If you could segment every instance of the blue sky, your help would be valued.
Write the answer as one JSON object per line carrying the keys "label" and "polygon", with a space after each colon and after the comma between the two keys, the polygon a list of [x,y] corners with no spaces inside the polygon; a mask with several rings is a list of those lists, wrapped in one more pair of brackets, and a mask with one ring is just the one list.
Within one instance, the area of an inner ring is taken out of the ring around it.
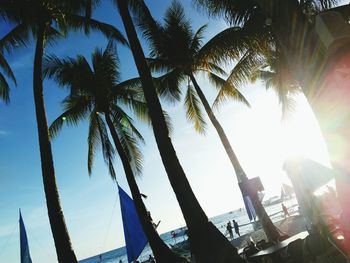
{"label": "blue sky", "polygon": [[[17,77],[18,86],[11,89],[11,105],[0,104],[0,259],[3,262],[19,262],[18,209],[21,208],[24,220],[27,228],[33,262],[56,262],[54,246],[48,221],[41,175],[32,91],[33,46],[17,50],[8,59]],[[280,183],[287,180],[281,167],[286,157],[293,155],[302,155],[327,164],[328,160],[319,130],[305,99],[301,96],[297,97],[297,106],[295,112],[284,122],[280,121],[281,115],[277,99],[272,91],[266,92],[262,83],[246,86],[242,91],[252,103],[251,109],[233,102],[229,102],[217,112],[231,142],[249,177],[261,176],[268,195],[279,193]],[[101,156],[97,154],[92,177],[87,176],[87,126],[85,122],[76,127],[66,127],[52,143],[57,180],[63,209],[75,252],[79,260],[123,245],[123,233],[116,186],[109,177]],[[213,216],[242,207],[242,202],[233,170],[213,129],[209,124],[206,136],[196,134],[186,120],[183,105],[163,105],[172,118],[174,129],[172,137],[176,150],[194,191],[208,216]],[[156,147],[151,129],[137,122],[147,144],[142,147],[144,156],[144,173],[138,180],[141,191],[150,197],[145,201],[155,221],[162,220],[159,228],[161,232],[185,225],[181,213],[169,184]],[[79,53],[89,57],[95,47],[105,47],[106,41],[101,35],[93,33],[88,38],[81,34],[77,33],[47,48],[46,53],[55,53],[58,57],[73,56]],[[48,121],[52,122],[60,113],[60,103],[67,91],[59,89],[52,81],[45,81],[45,99]],[[106,3],[94,12],[94,17],[123,29],[116,9],[110,4]],[[119,47],[123,79],[137,76],[131,55],[127,49]],[[193,22],[194,29],[209,22],[207,16],[191,7],[189,1],[181,1],[185,5],[187,14]],[[155,17],[161,17],[170,1],[146,1]],[[220,21],[210,21],[206,36],[208,38],[224,28],[225,24]],[[198,80],[211,102],[216,93],[201,75]],[[119,161],[115,160],[119,183],[129,192]],[[1,26],[0,36],[9,29]]]}

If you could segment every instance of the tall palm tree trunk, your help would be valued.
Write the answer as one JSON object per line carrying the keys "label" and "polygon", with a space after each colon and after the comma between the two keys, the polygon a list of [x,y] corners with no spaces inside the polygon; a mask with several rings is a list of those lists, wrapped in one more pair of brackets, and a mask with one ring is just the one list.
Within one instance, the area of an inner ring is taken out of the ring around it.
{"label": "tall palm tree trunk", "polygon": [[[248,179],[235,154],[222,126],[214,114],[205,96],[197,82],[193,74],[190,74],[190,78],[199,97],[211,122],[216,130],[234,169],[239,183],[247,181]],[[269,240],[274,242],[279,240],[280,236],[276,228],[267,214],[265,210],[260,201],[256,192],[251,192],[250,195],[253,205],[259,218],[266,235]]]}
{"label": "tall palm tree trunk", "polygon": [[77,260],[71,245],[70,238],[66,226],[64,216],[62,212],[58,190],[55,178],[55,174],[50,140],[45,110],[43,92],[42,69],[42,60],[44,48],[45,23],[39,26],[36,46],[34,64],[33,87],[35,107],[39,142],[41,162],[42,174],[44,187],[49,219],[56,249],[58,261],[61,263],[75,263]]}
{"label": "tall palm tree trunk", "polygon": [[148,106],[152,124],[153,130],[162,161],[186,222],[190,241],[191,249],[195,256],[197,263],[228,262],[243,262],[241,258],[237,255],[237,251],[212,223],[210,223],[194,194],[178,159],[174,148],[172,144],[161,107],[144,54],[128,9],[128,1],[122,0],[116,0],[125,29],[138,71],[140,76],[145,97]]}
{"label": "tall palm tree trunk", "polygon": [[128,158],[125,153],[120,141],[119,137],[115,129],[113,122],[110,117],[109,113],[105,113],[105,118],[113,139],[116,148],[121,160],[125,173],[135,204],[141,223],[146,235],[157,262],[162,263],[168,263],[187,262],[185,260],[174,253],[163,241],[160,237],[150,220],[148,215],[147,210],[142,200],[140,191],[136,182],[134,174]]}

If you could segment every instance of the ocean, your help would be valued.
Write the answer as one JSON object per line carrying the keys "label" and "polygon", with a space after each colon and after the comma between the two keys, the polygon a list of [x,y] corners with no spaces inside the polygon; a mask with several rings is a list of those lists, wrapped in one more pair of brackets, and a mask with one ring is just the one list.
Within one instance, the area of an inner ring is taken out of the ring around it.
{"label": "ocean", "polygon": [[[240,227],[240,234],[243,235],[254,231],[252,224],[249,224],[250,222],[248,217],[244,209],[236,210],[210,218],[210,220],[223,234],[227,234],[226,231],[226,225],[228,221],[231,221],[231,225],[233,219],[240,225],[245,225]],[[79,261],[79,263],[117,263],[121,262],[125,263],[127,262],[126,247],[121,247],[101,254],[102,261],[100,258],[100,255],[98,255],[85,259]],[[273,222],[279,221],[285,217],[282,212],[281,203],[277,203],[277,204],[265,207],[266,211],[270,215]],[[167,232],[160,235],[163,240],[169,245],[173,245],[184,240],[186,236],[180,235],[174,239],[171,234],[172,231],[175,231],[175,233],[183,232],[183,228],[180,228]],[[148,259],[150,254],[152,254],[151,248],[147,245],[140,256],[138,261],[142,261]],[[283,202],[288,208],[294,206],[297,204],[295,199],[291,199]],[[234,238],[238,237],[234,232]]]}

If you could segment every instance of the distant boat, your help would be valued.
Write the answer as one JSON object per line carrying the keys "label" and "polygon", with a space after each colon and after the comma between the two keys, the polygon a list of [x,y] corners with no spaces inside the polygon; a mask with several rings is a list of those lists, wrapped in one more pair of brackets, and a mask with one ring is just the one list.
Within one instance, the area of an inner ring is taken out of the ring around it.
{"label": "distant boat", "polygon": [[26,231],[25,227],[21,213],[21,211],[19,211],[19,219],[20,237],[20,249],[21,259],[21,263],[32,263],[32,261],[30,255],[28,240]]}
{"label": "distant boat", "polygon": [[279,196],[274,196],[270,198],[264,202],[264,205],[267,206],[274,205],[282,202],[284,200]]}

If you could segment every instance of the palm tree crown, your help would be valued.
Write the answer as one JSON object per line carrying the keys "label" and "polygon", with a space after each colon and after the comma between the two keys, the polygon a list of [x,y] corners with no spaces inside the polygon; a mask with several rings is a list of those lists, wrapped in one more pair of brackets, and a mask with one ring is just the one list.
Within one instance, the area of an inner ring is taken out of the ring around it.
{"label": "palm tree crown", "polygon": [[98,2],[97,0],[85,1],[51,0],[3,0],[0,4],[0,16],[5,22],[12,23],[16,25],[10,32],[3,37],[1,46],[7,49],[20,45],[24,45],[28,43],[30,35],[37,37],[41,26],[45,25],[45,42],[49,42],[63,36],[70,30],[78,30],[83,29],[87,34],[91,30],[96,30],[101,32],[108,38],[113,38],[126,45],[126,41],[120,32],[112,26],[90,18],[91,10]]}
{"label": "palm tree crown", "polygon": [[76,58],[60,59],[55,56],[46,56],[44,67],[44,72],[49,78],[53,78],[60,86],[69,88],[70,93],[64,101],[64,112],[51,124],[50,131],[51,136],[55,136],[65,122],[69,125],[75,125],[80,121],[87,118],[89,119],[88,151],[88,170],[91,174],[94,154],[97,146],[101,145],[104,158],[110,170],[110,175],[115,179],[115,173],[113,167],[113,160],[114,150],[109,140],[106,126],[102,117],[105,113],[111,115],[124,150],[128,157],[136,174],[141,173],[141,153],[136,142],[139,140],[143,141],[143,138],[133,124],[132,118],[128,114],[126,110],[131,110],[143,119],[147,119],[147,108],[144,102],[138,79],[132,79],[122,82],[120,81],[119,60],[114,46],[111,41],[105,50],[97,49],[93,52],[91,59],[92,65],[80,54]]}
{"label": "palm tree crown", "polygon": [[[246,99],[232,83],[225,80],[226,74],[219,63],[229,57],[231,58],[236,57],[247,48],[247,42],[243,36],[238,42],[234,36],[240,34],[239,30],[231,28],[220,33],[203,45],[204,33],[207,25],[200,27],[196,32],[192,32],[191,23],[185,16],[183,7],[179,3],[175,1],[167,11],[164,20],[164,25],[155,22],[156,28],[146,19],[141,20],[139,24],[150,44],[150,55],[149,64],[152,70],[164,73],[161,77],[157,78],[160,94],[164,98],[170,100],[180,100],[182,91],[182,84],[187,87],[185,98],[186,114],[188,119],[193,122],[196,130],[203,133],[205,129],[205,121],[201,111],[200,102],[198,95],[192,83],[191,76],[199,72],[204,72],[211,82],[219,91],[214,103],[214,105],[230,97],[249,105]],[[237,49],[233,50],[235,46]]]}

